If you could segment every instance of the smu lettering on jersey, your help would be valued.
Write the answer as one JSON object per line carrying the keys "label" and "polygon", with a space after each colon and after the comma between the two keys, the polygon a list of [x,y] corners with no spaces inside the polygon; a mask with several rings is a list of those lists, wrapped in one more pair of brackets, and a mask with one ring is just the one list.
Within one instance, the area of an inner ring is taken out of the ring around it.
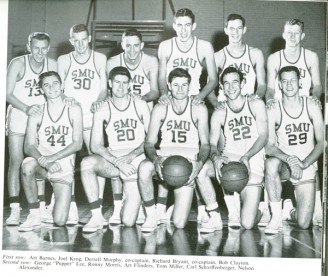
{"label": "smu lettering on jersey", "polygon": [[[244,95],[249,95],[254,94],[255,90],[256,82],[256,73],[250,57],[250,54],[249,45],[246,44],[244,53],[239,57],[233,57],[229,52],[226,46],[225,48],[224,46],[223,50],[225,57],[225,61],[223,67],[220,72],[220,76],[225,69],[229,67],[233,67],[237,69],[243,73],[244,77],[244,81],[245,83],[241,91],[243,96]],[[222,89],[220,89],[219,94],[219,99],[224,101],[225,97],[222,90]]]}
{"label": "smu lettering on jersey", "polygon": [[118,156],[126,154],[130,152],[144,142],[146,135],[144,124],[137,111],[136,110],[135,102],[130,99],[128,106],[123,110],[118,109],[112,102],[108,101],[108,106],[110,113],[110,118],[106,126],[105,130],[108,137],[108,147],[115,156]]}
{"label": "smu lettering on jersey", "polygon": [[43,63],[42,70],[38,73],[34,72],[30,64],[29,55],[24,55],[24,61],[25,67],[24,74],[22,78],[16,82],[15,87],[13,94],[16,97],[26,105],[42,104],[45,102],[45,98],[38,84],[38,78],[41,73],[48,71],[48,60],[46,57]]}
{"label": "smu lettering on jersey", "polygon": [[[253,145],[257,139],[259,137],[255,118],[249,106],[249,100],[247,95],[244,104],[240,112],[233,112],[226,102],[226,116],[223,130],[225,137],[225,146],[223,151],[224,155],[228,156],[232,161],[239,161],[239,158],[245,154]],[[264,150],[262,149],[257,155],[264,155]]]}
{"label": "smu lettering on jersey", "polygon": [[96,69],[94,55],[94,51],[90,51],[90,56],[87,61],[83,63],[79,63],[74,57],[73,53],[69,53],[70,61],[70,66],[64,83],[65,87],[65,95],[70,97],[74,97],[81,105],[83,114],[85,110],[89,110],[92,103],[97,100],[100,92],[100,76]]}
{"label": "smu lettering on jersey", "polygon": [[[38,129],[38,148],[39,152],[43,155],[51,155],[56,153],[70,145],[73,141],[73,127],[70,120],[69,113],[69,108],[66,106],[64,106],[61,114],[58,119],[54,120],[49,113],[48,106],[46,102],[44,105],[42,121]],[[70,156],[73,158],[76,155],[74,154]]]}
{"label": "smu lettering on jersey", "polygon": [[[150,81],[147,75],[144,71],[143,66],[142,67],[144,60],[144,54],[145,53],[141,52],[141,58],[139,64],[133,69],[129,67],[126,63],[124,59],[124,53],[120,53],[120,65],[127,68],[131,74],[132,82],[131,92],[142,95],[142,96],[146,94],[150,91]],[[153,102],[148,102],[148,105],[151,110],[153,107]]]}
{"label": "smu lettering on jersey", "polygon": [[199,81],[202,71],[202,66],[198,54],[197,50],[198,44],[198,38],[194,37],[193,45],[186,51],[182,51],[178,46],[175,38],[171,38],[171,53],[169,58],[167,62],[167,79],[168,81],[168,76],[171,71],[176,68],[182,68],[188,71],[191,76],[191,80],[190,89],[189,95],[199,95],[200,85]]}
{"label": "smu lettering on jersey", "polygon": [[[302,47],[301,50],[300,55],[296,62],[289,62],[285,56],[284,51],[285,50],[281,50],[279,51],[280,61],[280,65],[278,71],[282,68],[286,66],[294,66],[298,68],[300,73],[300,80],[299,95],[302,96],[309,96],[312,83],[312,78],[306,62],[305,55],[305,48]],[[279,81],[279,77],[277,73],[275,84],[275,98],[279,99],[282,98],[282,92],[278,85]]]}
{"label": "smu lettering on jersey", "polygon": [[192,118],[192,112],[191,101],[188,97],[188,102],[186,107],[183,113],[177,114],[173,108],[172,104],[167,105],[167,111],[166,116],[160,130],[161,130],[162,139],[160,145],[160,149],[167,154],[178,154],[186,157],[190,156],[193,158],[198,155],[199,149],[199,139],[198,130]]}
{"label": "smu lettering on jersey", "polygon": [[279,102],[281,114],[281,121],[280,125],[276,128],[277,140],[277,144],[280,149],[284,152],[289,155],[295,155],[301,160],[307,157],[313,149],[315,145],[314,131],[313,124],[309,116],[307,105],[307,97],[303,96],[302,99],[302,110],[299,116],[295,117],[290,116],[284,107],[281,100]]}

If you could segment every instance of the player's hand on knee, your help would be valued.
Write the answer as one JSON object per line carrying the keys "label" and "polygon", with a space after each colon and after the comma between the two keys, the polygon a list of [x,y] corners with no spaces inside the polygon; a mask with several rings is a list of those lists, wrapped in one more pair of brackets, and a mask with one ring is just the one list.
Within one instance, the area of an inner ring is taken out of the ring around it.
{"label": "player's hand on knee", "polygon": [[170,94],[166,94],[164,95],[163,95],[158,99],[158,103],[165,105],[167,105],[171,103],[172,96],[168,95]]}
{"label": "player's hand on knee", "polygon": [[121,172],[127,176],[130,176],[136,173],[137,171],[135,167],[133,165],[129,164],[124,164],[120,166],[119,169]]}
{"label": "player's hand on knee", "polygon": [[48,163],[52,163],[55,161],[50,157],[52,156],[40,156],[42,157],[38,158],[38,160],[37,160],[40,165],[41,166],[45,168],[47,164]]}
{"label": "player's hand on knee", "polygon": [[241,157],[239,161],[240,162],[244,164],[245,164],[245,165],[247,168],[249,174],[249,176],[251,171],[250,168],[249,159],[251,159],[247,156],[245,155]]}
{"label": "player's hand on knee", "polygon": [[163,163],[167,157],[159,156],[153,161],[155,162],[153,162],[155,169],[155,170],[160,178],[161,179],[163,180],[162,167],[163,169]]}
{"label": "player's hand on knee", "polygon": [[266,108],[269,110],[275,107],[276,103],[277,105],[278,103],[277,99],[270,99],[266,101]]}
{"label": "player's hand on knee", "polygon": [[61,171],[61,167],[59,163],[57,162],[50,162],[52,163],[48,163],[46,166],[47,170],[51,173],[55,173]]}
{"label": "player's hand on knee", "polygon": [[218,101],[215,107],[216,110],[225,110],[226,106],[226,101]]}
{"label": "player's hand on knee", "polygon": [[290,166],[291,172],[291,178],[295,180],[300,180],[302,178],[303,172],[302,168],[301,167],[297,165],[292,165],[294,166]]}
{"label": "player's hand on knee", "polygon": [[192,101],[191,102],[192,105],[195,105],[204,104],[204,101],[199,95],[195,95],[190,97]]}
{"label": "player's hand on knee", "polygon": [[319,98],[315,96],[309,96],[308,99],[315,104],[320,107],[321,111],[322,110],[322,106],[321,102]]}
{"label": "player's hand on knee", "polygon": [[32,105],[28,107],[26,111],[26,114],[29,116],[35,117],[40,116],[43,114],[43,110],[41,106],[42,105]]}
{"label": "player's hand on knee", "polygon": [[303,162],[296,156],[293,155],[289,156],[286,160],[289,166],[291,167],[296,165],[303,169],[304,165]]}
{"label": "player's hand on knee", "polygon": [[114,161],[114,163],[115,167],[119,167],[124,164],[129,164],[133,161],[134,157],[128,154],[129,155],[120,156],[122,157],[117,157]]}
{"label": "player's hand on knee", "polygon": [[188,180],[187,184],[189,184],[193,181],[194,181],[196,177],[197,177],[203,166],[203,163],[200,161],[196,161],[188,159],[190,163],[192,163],[193,168],[190,176]]}
{"label": "player's hand on knee", "polygon": [[222,169],[223,164],[225,164],[229,163],[229,158],[225,156],[221,156],[223,155],[219,156],[216,156],[212,158],[212,159],[214,166],[216,174],[217,179],[222,176],[221,171],[221,167]]}
{"label": "player's hand on knee", "polygon": [[67,107],[71,107],[75,105],[79,104],[74,97],[65,97],[64,100],[64,102]]}

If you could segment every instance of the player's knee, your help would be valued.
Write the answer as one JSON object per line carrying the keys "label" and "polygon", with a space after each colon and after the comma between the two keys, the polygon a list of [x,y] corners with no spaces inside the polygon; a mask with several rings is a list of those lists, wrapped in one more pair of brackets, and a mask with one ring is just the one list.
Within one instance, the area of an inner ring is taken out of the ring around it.
{"label": "player's knee", "polygon": [[35,169],[38,163],[37,162],[35,159],[29,157],[25,159],[24,160],[21,165],[22,169],[22,172],[23,176],[33,175],[35,173]]}
{"label": "player's knee", "polygon": [[266,177],[276,177],[279,171],[279,163],[277,159],[273,158],[267,158],[265,162],[265,173]]}
{"label": "player's knee", "polygon": [[122,218],[122,222],[125,227],[134,227],[135,225],[135,219],[134,219],[130,216],[124,216],[123,214]]}
{"label": "player's knee", "polygon": [[181,229],[183,229],[187,223],[187,219],[181,218],[173,218],[173,224],[174,224],[176,228]]}
{"label": "player's knee", "polygon": [[308,229],[311,225],[312,218],[308,217],[305,217],[299,216],[297,220],[298,227],[301,229],[305,229],[304,230]]}
{"label": "player's knee", "polygon": [[206,162],[199,173],[198,176],[199,179],[202,179],[210,177],[209,168],[209,166],[207,162]]}
{"label": "player's knee", "polygon": [[80,165],[82,173],[83,172],[90,171],[90,170],[94,170],[97,162],[95,158],[92,156],[88,156],[83,158]]}
{"label": "player's knee", "polygon": [[67,219],[68,218],[63,215],[54,214],[53,218],[55,225],[60,226],[65,226]]}
{"label": "player's knee", "polygon": [[139,178],[142,178],[147,176],[152,175],[153,169],[154,171],[154,166],[152,162],[151,161],[146,159],[141,162],[138,169]]}
{"label": "player's knee", "polygon": [[241,220],[241,226],[247,230],[253,229],[255,225],[255,219],[245,218],[242,217]]}

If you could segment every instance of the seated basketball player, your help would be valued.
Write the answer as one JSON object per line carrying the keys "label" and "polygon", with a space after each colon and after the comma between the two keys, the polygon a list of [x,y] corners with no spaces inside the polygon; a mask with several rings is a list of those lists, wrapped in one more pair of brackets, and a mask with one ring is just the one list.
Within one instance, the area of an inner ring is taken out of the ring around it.
{"label": "seated basketball player", "polygon": [[[208,112],[206,106],[202,104],[198,105],[191,105],[191,100],[189,96],[189,89],[191,77],[187,70],[180,68],[176,68],[169,73],[168,81],[172,96],[171,103],[167,105],[163,104],[157,104],[153,109],[149,128],[145,143],[145,151],[147,159],[142,162],[139,167],[139,188],[146,212],[146,220],[140,229],[145,232],[151,232],[157,227],[155,202],[154,197],[154,189],[152,177],[157,174],[162,179],[162,165],[165,159],[171,155],[180,155],[189,159],[193,165],[193,169],[188,181],[184,186],[174,189],[174,205],[172,219],[176,228],[184,228],[187,222],[191,207],[195,184],[195,179],[201,169],[207,158],[209,153],[208,128]],[[159,132],[161,132],[161,137],[160,150],[156,152],[155,145],[157,142]],[[214,197],[214,202],[210,202],[211,208],[217,209],[217,205]],[[204,200],[208,200],[205,195]]]}
{"label": "seated basketball player", "polygon": [[[225,109],[216,109],[212,115],[210,125],[211,129],[210,134],[210,143],[211,147],[210,160],[207,161],[199,175],[199,182],[207,187],[212,187],[212,193],[214,193],[214,189],[209,178],[217,176],[218,180],[221,175],[221,167],[225,164],[231,161],[238,161],[244,163],[248,169],[249,175],[249,181],[246,186],[240,193],[235,195],[224,190],[224,198],[228,209],[229,217],[228,226],[237,227],[242,226],[247,229],[250,229],[257,225],[261,217],[261,211],[259,211],[259,204],[264,175],[264,147],[268,140],[267,119],[264,102],[259,99],[254,99],[250,100],[248,95],[242,95],[241,90],[244,84],[243,74],[234,67],[228,67],[222,73],[220,77],[220,81],[227,100],[225,103]],[[218,143],[222,130],[225,137],[225,146],[222,152],[218,152]],[[201,227],[206,229],[208,222],[204,222]]]}
{"label": "seated basketball player", "polygon": [[71,199],[72,186],[74,175],[74,171],[75,153],[81,149],[82,145],[82,111],[79,105],[67,106],[64,100],[65,97],[61,88],[62,83],[59,74],[53,71],[49,71],[41,74],[39,77],[39,85],[46,98],[46,102],[42,107],[42,114],[37,116],[29,116],[24,148],[26,153],[29,157],[25,158],[22,164],[22,174],[24,191],[26,196],[30,213],[24,223],[19,226],[19,231],[30,231],[41,225],[40,208],[38,200],[36,180],[47,179],[52,183],[55,199],[55,203],[53,213],[53,220],[55,224],[60,226],[65,225],[68,217]]}
{"label": "seated basketball player", "polygon": [[266,149],[266,154],[272,157],[266,160],[266,174],[265,185],[268,193],[272,215],[271,220],[264,233],[274,234],[279,232],[282,227],[282,208],[281,197],[282,183],[279,174],[288,167],[290,171],[290,181],[293,183],[297,207],[295,210],[288,200],[289,206],[284,206],[284,209],[289,211],[289,219],[295,221],[300,228],[307,229],[311,224],[314,209],[315,199],[315,187],[317,167],[316,162],[323,152],[324,142],[324,131],[323,117],[319,104],[314,101],[308,99],[308,96],[300,96],[299,92],[300,82],[300,74],[298,68],[294,66],[287,66],[280,69],[278,74],[279,80],[279,85],[282,92],[282,99],[278,101],[278,104],[268,109],[269,129],[269,139]]}
{"label": "seated basketball player", "polygon": [[[132,81],[130,73],[127,68],[119,66],[112,69],[109,75],[109,85],[112,91],[111,100],[101,106],[94,114],[93,125],[91,133],[91,149],[93,154],[83,159],[81,163],[81,173],[83,186],[90,205],[92,216],[90,220],[83,228],[83,232],[94,232],[103,227],[104,221],[101,211],[101,203],[98,199],[99,191],[98,176],[110,178],[120,178],[123,182],[123,190],[125,198],[121,214],[121,220],[125,226],[134,226],[136,221],[141,202],[137,181],[138,177],[137,172],[140,162],[145,159],[144,152],[144,142],[150,119],[150,112],[147,103],[142,100],[133,100],[129,92]],[[105,147],[103,142],[104,134],[103,135],[104,124],[106,133],[108,137],[108,148]]]}

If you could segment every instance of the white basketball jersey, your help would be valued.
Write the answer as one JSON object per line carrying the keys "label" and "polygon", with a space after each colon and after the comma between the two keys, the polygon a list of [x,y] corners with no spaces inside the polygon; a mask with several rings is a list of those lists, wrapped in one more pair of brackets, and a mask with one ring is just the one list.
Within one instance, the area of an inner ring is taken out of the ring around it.
{"label": "white basketball jersey", "polygon": [[100,78],[99,74],[96,69],[94,57],[94,51],[91,51],[89,59],[83,63],[79,63],[71,52],[69,55],[70,61],[70,66],[65,79],[64,83],[65,91],[65,95],[70,97],[74,97],[81,105],[83,113],[89,112],[92,103],[97,100],[101,89],[100,82]]}
{"label": "white basketball jersey", "polygon": [[[132,82],[131,92],[139,94],[143,96],[143,95],[147,94],[150,90],[150,81],[143,68],[144,57],[144,53],[142,51],[141,53],[141,58],[139,63],[135,69],[130,68],[126,63],[124,59],[124,53],[120,53],[120,65],[127,68],[131,74]],[[148,102],[148,107],[149,105],[150,111],[153,107],[153,102]]]}
{"label": "white basketball jersey", "polygon": [[[52,118],[49,112],[47,103],[45,103],[44,108],[42,121],[38,129],[38,148],[39,152],[43,155],[51,155],[56,153],[70,145],[73,141],[73,127],[70,120],[69,113],[69,108],[65,105],[59,118]],[[69,157],[74,158],[75,154],[73,154]]]}
{"label": "white basketball jersey", "polygon": [[[256,75],[254,67],[251,60],[250,55],[249,45],[246,44],[244,53],[239,57],[233,57],[229,52],[226,46],[225,48],[224,46],[223,50],[225,57],[225,62],[222,70],[220,75],[222,74],[223,70],[227,68],[228,67],[233,67],[237,69],[243,73],[245,81],[245,83],[241,91],[243,96],[244,95],[249,95],[254,94],[255,90],[256,80]],[[219,94],[223,94],[223,90],[220,90]]]}
{"label": "white basketball jersey", "polygon": [[[226,102],[226,116],[223,130],[225,138],[225,146],[223,151],[224,155],[228,156],[231,161],[239,161],[240,157],[244,155],[253,145],[259,136],[258,132],[255,118],[250,109],[249,104],[248,97],[246,96],[244,105],[240,112],[233,112]],[[264,150],[259,151],[253,158],[258,155],[259,156],[264,156]]]}
{"label": "white basketball jersey", "polygon": [[197,50],[198,44],[198,40],[195,36],[192,46],[186,51],[182,51],[178,46],[175,38],[171,38],[171,50],[172,48],[171,54],[167,62],[167,70],[166,68],[167,76],[167,81],[170,72],[176,68],[182,68],[187,70],[191,76],[191,80],[189,96],[192,95],[198,95],[200,88],[200,78],[202,71],[202,66],[198,54]]}
{"label": "white basketball jersey", "polygon": [[138,113],[136,109],[135,102],[131,98],[128,106],[123,110],[118,109],[111,101],[108,101],[108,105],[109,111],[110,116],[109,121],[105,129],[106,133],[108,137],[108,147],[115,156],[120,156],[128,153],[132,150],[136,148],[142,143],[144,142],[146,135],[144,124]]}
{"label": "white basketball jersey", "polygon": [[188,157],[189,155],[193,158],[198,155],[199,149],[199,139],[198,130],[192,118],[191,100],[188,97],[188,102],[185,110],[182,114],[177,114],[173,108],[172,104],[167,105],[167,111],[166,116],[163,123],[161,127],[161,139],[160,147],[161,151],[166,153],[166,155],[172,155],[176,154]]}
{"label": "white basketball jersey", "polygon": [[[301,50],[300,55],[296,62],[293,63],[288,61],[285,56],[284,51],[285,50],[281,50],[279,51],[280,59],[280,64],[278,72],[282,68],[286,66],[294,66],[298,68],[300,73],[300,82],[299,95],[302,96],[309,96],[312,83],[312,78],[310,72],[306,63],[305,54],[305,50],[302,46]],[[279,82],[279,78],[278,74],[277,74],[275,82],[275,98],[279,99],[282,98],[282,92],[279,87],[278,82]]]}
{"label": "white basketball jersey", "polygon": [[16,82],[15,87],[13,94],[16,97],[22,102],[27,105],[30,106],[34,104],[38,104],[40,105],[45,102],[45,98],[38,84],[39,79],[38,78],[41,73],[48,71],[48,60],[46,57],[44,60],[42,70],[38,73],[33,71],[31,67],[29,59],[29,55],[24,55],[24,61],[25,67],[24,74],[22,78]]}
{"label": "white basketball jersey", "polygon": [[303,96],[302,99],[302,110],[299,116],[295,117],[291,117],[285,109],[280,99],[279,103],[281,112],[281,120],[280,125],[276,128],[277,140],[277,146],[284,152],[289,155],[295,155],[301,160],[307,157],[313,149],[315,145],[314,131],[313,124],[309,116],[307,105],[307,97]]}

